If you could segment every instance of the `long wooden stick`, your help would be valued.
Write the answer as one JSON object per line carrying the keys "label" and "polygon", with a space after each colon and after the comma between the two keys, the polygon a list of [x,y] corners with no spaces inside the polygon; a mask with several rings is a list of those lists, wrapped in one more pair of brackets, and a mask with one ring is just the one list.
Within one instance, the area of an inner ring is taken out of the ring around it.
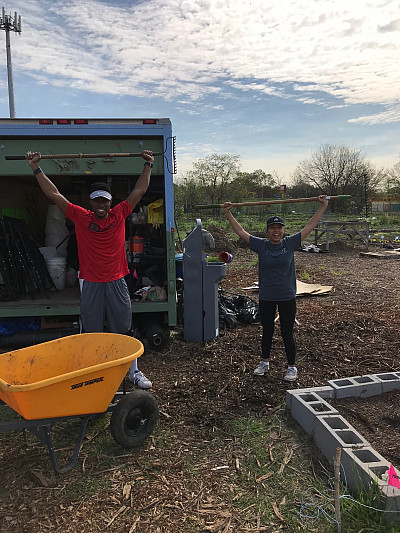
{"label": "long wooden stick", "polygon": [[336,450],[336,456],[334,464],[334,502],[336,519],[338,527],[338,532],[340,533],[341,527],[341,520],[340,497],[340,477],[341,455],[341,449],[339,446]]}
{"label": "long wooden stick", "polygon": [[[248,202],[234,203],[231,204],[236,207],[243,206],[267,205],[274,204],[279,204],[301,202],[313,202],[318,201],[318,197],[311,197],[307,198],[301,198],[285,199],[262,201]],[[209,204],[207,205],[195,205],[194,207],[199,209],[214,208],[222,208],[224,204]],[[326,198],[330,200],[343,199],[350,198],[350,195],[339,195],[337,196],[326,196]]]}
{"label": "long wooden stick", "polygon": [[[104,153],[84,154],[81,153],[77,154],[42,154],[40,159],[69,159],[92,158],[103,158],[126,157],[140,157],[143,155],[140,153]],[[7,160],[24,160],[28,159],[28,155],[6,155],[5,158]],[[163,153],[154,153],[151,155],[156,156],[163,155]]]}

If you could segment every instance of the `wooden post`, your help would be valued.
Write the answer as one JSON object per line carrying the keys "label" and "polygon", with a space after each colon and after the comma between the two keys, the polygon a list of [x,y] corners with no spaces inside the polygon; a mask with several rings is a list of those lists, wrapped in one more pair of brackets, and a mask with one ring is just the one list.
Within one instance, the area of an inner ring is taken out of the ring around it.
{"label": "wooden post", "polygon": [[341,454],[341,449],[339,446],[336,450],[336,456],[334,466],[334,495],[335,511],[336,519],[338,526],[338,533],[340,533],[341,527],[341,521],[340,498],[340,476]]}

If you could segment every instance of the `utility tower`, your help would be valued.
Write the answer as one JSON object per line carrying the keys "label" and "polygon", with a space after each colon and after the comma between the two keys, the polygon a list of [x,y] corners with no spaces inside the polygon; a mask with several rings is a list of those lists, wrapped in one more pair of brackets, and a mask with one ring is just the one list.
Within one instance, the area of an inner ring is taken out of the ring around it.
{"label": "utility tower", "polygon": [[11,14],[9,15],[5,14],[5,9],[3,6],[2,10],[2,14],[0,18],[0,29],[4,29],[6,33],[6,44],[7,62],[8,80],[9,102],[10,114],[10,118],[15,118],[15,112],[14,95],[12,73],[11,52],[10,37],[9,32],[13,31],[20,34],[21,32],[21,16],[18,16],[17,12],[14,13],[14,18]]}

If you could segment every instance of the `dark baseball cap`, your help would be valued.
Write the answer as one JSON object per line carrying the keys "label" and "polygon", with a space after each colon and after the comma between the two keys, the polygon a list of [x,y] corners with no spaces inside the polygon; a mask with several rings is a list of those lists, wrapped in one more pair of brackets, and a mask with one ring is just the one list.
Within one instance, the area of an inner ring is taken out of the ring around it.
{"label": "dark baseball cap", "polygon": [[279,224],[280,225],[285,226],[285,224],[282,218],[278,216],[274,216],[267,219],[267,228],[271,225],[275,224]]}

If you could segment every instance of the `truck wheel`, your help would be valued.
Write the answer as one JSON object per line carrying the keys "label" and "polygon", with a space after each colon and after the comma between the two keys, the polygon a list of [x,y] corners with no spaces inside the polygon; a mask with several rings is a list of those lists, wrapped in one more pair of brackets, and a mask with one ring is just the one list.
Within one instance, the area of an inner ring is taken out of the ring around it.
{"label": "truck wheel", "polygon": [[151,350],[156,351],[160,351],[164,349],[167,345],[168,341],[167,342],[167,337],[161,326],[152,324],[146,328],[146,337],[148,346]]}
{"label": "truck wheel", "polygon": [[155,399],[149,392],[141,390],[135,390],[125,395],[120,399],[112,412],[110,423],[110,431],[114,440],[123,447],[130,448],[141,445],[149,437],[157,423],[159,415],[159,411],[157,403]]}

